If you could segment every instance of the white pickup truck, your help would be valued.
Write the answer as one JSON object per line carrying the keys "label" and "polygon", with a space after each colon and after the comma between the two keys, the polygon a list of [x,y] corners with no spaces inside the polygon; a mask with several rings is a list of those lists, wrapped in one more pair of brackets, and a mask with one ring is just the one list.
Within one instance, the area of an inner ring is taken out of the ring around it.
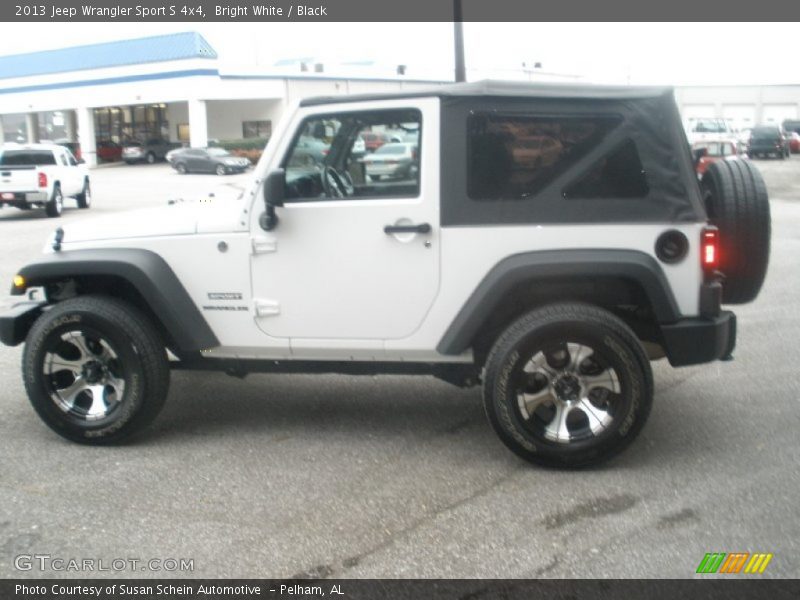
{"label": "white pickup truck", "polygon": [[31,144],[23,145],[11,143],[0,146],[0,207],[8,205],[26,210],[34,207],[44,208],[48,217],[57,217],[62,214],[64,197],[75,197],[79,208],[88,208],[91,204],[91,193],[88,169],[82,162],[77,160],[67,148],[51,144]]}

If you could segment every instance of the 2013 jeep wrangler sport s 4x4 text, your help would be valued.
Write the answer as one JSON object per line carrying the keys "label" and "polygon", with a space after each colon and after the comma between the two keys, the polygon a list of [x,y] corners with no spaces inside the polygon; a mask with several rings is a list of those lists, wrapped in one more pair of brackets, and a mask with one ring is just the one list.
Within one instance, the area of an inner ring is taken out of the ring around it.
{"label": "2013 jeep wrangler sport s 4x4 text", "polygon": [[[29,297],[0,316],[0,338],[8,345],[24,342],[23,380],[34,409],[51,428],[70,440],[96,444],[117,442],[152,422],[167,398],[170,369],[218,369],[231,373],[278,372],[430,374],[461,386],[482,385],[487,417],[503,442],[525,460],[553,466],[582,466],[605,460],[627,447],[644,426],[655,393],[649,360],[666,357],[674,367],[730,358],[736,340],[735,315],[720,306],[754,300],[767,272],[770,230],[769,204],[763,178],[749,161],[715,162],[698,186],[672,90],[656,88],[535,85],[483,82],[377,96],[346,96],[303,100],[272,136],[247,188],[237,202],[187,202],[57,230],[42,259],[19,270],[11,294]],[[371,152],[360,142],[366,133],[380,133],[393,140]]]}

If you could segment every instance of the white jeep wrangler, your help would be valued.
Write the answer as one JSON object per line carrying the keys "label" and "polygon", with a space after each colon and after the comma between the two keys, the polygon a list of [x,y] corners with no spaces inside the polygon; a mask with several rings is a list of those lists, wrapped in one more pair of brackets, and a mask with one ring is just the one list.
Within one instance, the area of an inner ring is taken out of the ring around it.
{"label": "white jeep wrangler", "polygon": [[[482,385],[486,413],[504,444],[525,459],[546,465],[581,466],[604,460],[625,448],[642,429],[654,398],[650,360],[665,356],[674,367],[730,358],[735,342],[735,316],[720,304],[749,302],[758,294],[768,265],[770,226],[767,192],[759,172],[747,161],[715,162],[699,186],[671,89],[513,84],[486,82],[439,87],[430,91],[307,99],[278,127],[254,173],[252,182],[236,203],[189,202],[57,230],[42,259],[20,269],[11,293],[30,297],[0,316],[0,339],[10,346],[24,341],[23,380],[34,408],[51,428],[70,440],[98,444],[118,441],[151,423],[166,400],[170,369],[218,369],[238,376],[249,372],[380,373],[429,374],[461,386]],[[386,141],[372,148],[358,143],[369,132]]]}

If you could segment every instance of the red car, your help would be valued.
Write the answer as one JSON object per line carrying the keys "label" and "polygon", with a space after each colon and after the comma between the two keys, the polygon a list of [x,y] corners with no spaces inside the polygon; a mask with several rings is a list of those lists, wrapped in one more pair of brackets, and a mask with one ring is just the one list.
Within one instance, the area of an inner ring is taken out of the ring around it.
{"label": "red car", "polygon": [[122,148],[118,143],[108,140],[97,141],[96,150],[98,159],[103,161],[112,162],[120,161],[122,156]]}
{"label": "red car", "polygon": [[362,132],[360,136],[364,141],[365,147],[367,152],[373,152],[385,144],[389,142],[389,137],[382,133],[367,132]]}
{"label": "red car", "polygon": [[705,140],[707,141],[696,142],[692,147],[692,152],[695,159],[695,167],[698,178],[701,178],[708,168],[710,164],[719,160],[727,160],[737,158],[738,154],[735,142],[726,140],[714,141]]}
{"label": "red car", "polygon": [[796,153],[800,153],[800,134],[795,131],[790,131],[792,132],[787,132],[787,136],[789,140],[790,149],[791,153],[795,154]]}

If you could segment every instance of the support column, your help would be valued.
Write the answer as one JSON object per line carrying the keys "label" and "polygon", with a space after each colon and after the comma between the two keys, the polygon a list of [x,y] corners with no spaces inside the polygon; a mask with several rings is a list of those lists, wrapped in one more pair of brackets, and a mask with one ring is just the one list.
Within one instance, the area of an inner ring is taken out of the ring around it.
{"label": "support column", "polygon": [[80,108],[76,110],[78,130],[78,139],[81,149],[81,157],[90,168],[95,167],[97,163],[95,125],[93,110],[92,108]]}
{"label": "support column", "polygon": [[207,113],[206,101],[202,100],[188,100],[189,121],[190,135],[190,146],[195,148],[208,146],[208,136]]}
{"label": "support column", "polygon": [[27,141],[29,143],[38,143],[40,138],[39,139],[38,120],[38,113],[32,112],[34,113],[26,113],[26,119]]}
{"label": "support column", "polygon": [[69,142],[76,142],[77,138],[76,115],[74,110],[65,110],[63,112],[65,120],[65,130],[66,136]]}
{"label": "support column", "polygon": [[0,116],[0,144],[1,144],[5,142],[3,118],[1,114]]}

